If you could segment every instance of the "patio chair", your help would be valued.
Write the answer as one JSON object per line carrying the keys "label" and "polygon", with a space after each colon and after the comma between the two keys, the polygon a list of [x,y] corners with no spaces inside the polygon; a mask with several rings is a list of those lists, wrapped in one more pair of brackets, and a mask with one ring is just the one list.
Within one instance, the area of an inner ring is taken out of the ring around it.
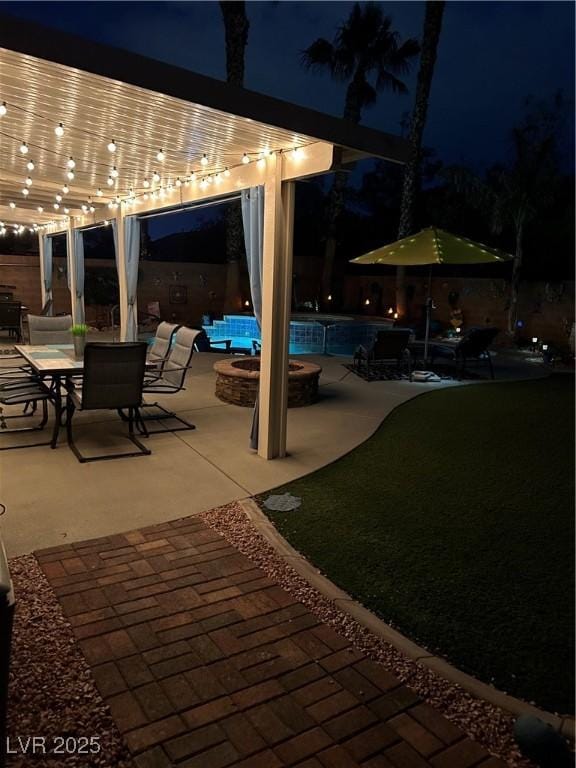
{"label": "patio chair", "polygon": [[[68,445],[81,463],[143,455],[150,455],[151,451],[138,440],[133,430],[136,424],[146,436],[146,430],[142,422],[139,410],[142,404],[142,390],[146,361],[147,344],[143,342],[113,343],[93,343],[86,343],[84,354],[84,372],[81,392],[70,388],[66,400],[66,425]],[[80,452],[75,443],[73,433],[73,418],[76,410],[107,410],[128,411],[128,415],[125,419],[128,423],[128,439],[137,447],[138,451],[87,457]]]}
{"label": "patio chair", "polygon": [[194,344],[196,351],[203,352],[230,353],[232,341],[231,339],[213,339],[209,337],[204,330],[201,330],[196,337]]}
{"label": "patio chair", "polygon": [[[0,438],[9,434],[40,431],[44,428],[48,420],[48,411],[47,404],[51,397],[50,389],[40,382],[30,381],[17,381],[0,384]],[[9,428],[7,422],[13,419],[20,419],[24,417],[33,417],[37,409],[38,402],[42,403],[42,414],[40,422],[34,426]],[[28,447],[34,447],[46,445],[50,445],[51,441],[38,443],[7,446],[0,445],[0,451]],[[4,406],[18,406],[23,404],[24,408],[21,413],[11,414],[5,414]]]}
{"label": "patio chair", "polygon": [[355,356],[355,360],[359,368],[364,362],[369,370],[378,367],[383,367],[394,365],[399,374],[404,367],[407,376],[411,379],[412,369],[412,359],[408,346],[412,331],[408,329],[395,329],[378,330],[375,340],[370,348]]}
{"label": "patio chair", "polygon": [[156,334],[148,353],[147,360],[148,364],[153,364],[155,368],[161,368],[169,355],[175,333],[182,326],[165,322],[161,322],[156,329]]}
{"label": "patio chair", "polygon": [[73,323],[71,315],[64,315],[54,317],[28,314],[28,318],[29,336],[30,344],[35,346],[53,344],[73,344],[72,327]]}
{"label": "patio chair", "polygon": [[[182,326],[176,331],[174,343],[167,359],[159,372],[145,378],[143,390],[144,395],[152,393],[166,395],[175,394],[183,390],[187,372],[191,367],[191,361],[194,351],[195,341],[200,331]],[[174,419],[181,423],[182,427],[166,428],[151,431],[150,434],[180,431],[195,429],[195,426],[181,417],[161,406],[158,402],[150,403],[143,403],[144,408],[157,408],[162,412],[158,415],[144,415],[144,422],[165,419]]]}
{"label": "patio chair", "polygon": [[0,301],[0,330],[7,330],[10,336],[15,337],[17,344],[22,340],[22,306],[20,301]]}
{"label": "patio chair", "polygon": [[430,357],[432,366],[437,358],[449,359],[455,363],[457,372],[457,378],[462,379],[468,363],[472,360],[480,363],[484,362],[488,365],[491,380],[495,378],[493,366],[489,348],[499,332],[499,328],[491,327],[470,328],[456,345],[447,345],[431,342]]}

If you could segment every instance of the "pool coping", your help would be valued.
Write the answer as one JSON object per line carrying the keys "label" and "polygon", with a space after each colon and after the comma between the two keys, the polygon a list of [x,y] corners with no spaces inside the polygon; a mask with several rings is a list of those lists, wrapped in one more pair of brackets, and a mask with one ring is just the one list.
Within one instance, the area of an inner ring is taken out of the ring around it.
{"label": "pool coping", "polygon": [[457,684],[470,694],[514,715],[532,715],[551,725],[556,731],[571,741],[575,740],[575,717],[555,714],[539,708],[485,683],[455,667],[445,659],[430,652],[386,623],[326,577],[308,560],[285,539],[261,509],[252,497],[237,502],[256,529],[278,554],[282,556],[297,573],[326,598],[334,602],[338,608],[349,615],[370,632],[399,651],[412,660],[451,682]]}

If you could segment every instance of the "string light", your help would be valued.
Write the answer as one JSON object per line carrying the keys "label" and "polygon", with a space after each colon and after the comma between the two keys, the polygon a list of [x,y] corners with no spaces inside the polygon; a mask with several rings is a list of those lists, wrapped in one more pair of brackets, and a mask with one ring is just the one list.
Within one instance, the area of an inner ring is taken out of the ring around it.
{"label": "string light", "polygon": [[72,156],[71,155],[67,162],[67,167],[71,170],[75,168],[76,164]]}
{"label": "string light", "polygon": [[217,173],[214,178],[214,180],[216,184],[220,184],[222,180],[220,173]]}
{"label": "string light", "polygon": [[28,171],[33,171],[35,167],[35,166],[34,162],[30,159],[27,163],[27,165],[26,166]]}
{"label": "string light", "polygon": [[6,115],[8,110],[7,111],[7,106],[6,102],[2,102],[2,104],[0,104],[0,117],[2,117]]}
{"label": "string light", "polygon": [[227,179],[230,175],[230,170],[227,168],[226,167],[224,171],[224,175]]}
{"label": "string light", "polygon": [[60,207],[59,203],[55,202],[53,206],[55,210],[58,210]]}
{"label": "string light", "polygon": [[26,142],[22,142],[19,149],[22,154],[27,154],[29,150]]}
{"label": "string light", "polygon": [[64,134],[64,128],[62,123],[60,123],[55,127],[54,132],[57,137],[62,137]]}
{"label": "string light", "polygon": [[9,202],[9,206],[11,209],[15,209],[17,204],[12,201]]}
{"label": "string light", "polygon": [[154,182],[157,183],[160,181],[160,176],[157,171],[155,171],[152,177]]}
{"label": "string light", "polygon": [[146,177],[143,182],[143,186],[144,188],[148,188],[150,187],[150,183],[148,179]]}
{"label": "string light", "polygon": [[62,187],[62,191],[64,194],[68,194],[70,190],[69,186],[66,184],[65,183]]}
{"label": "string light", "polygon": [[31,186],[33,182],[31,177],[29,176],[28,176],[25,181],[25,182],[28,187]]}
{"label": "string light", "polygon": [[242,159],[242,163],[244,164],[248,164],[250,161],[250,159],[246,152],[245,154],[244,152]]}
{"label": "string light", "polygon": [[56,194],[55,196],[55,200],[58,202],[61,202],[62,200],[62,196],[60,194]]}
{"label": "string light", "polygon": [[98,188],[96,192],[96,194],[99,198],[100,197],[104,194],[103,193],[101,188]]}
{"label": "string light", "polygon": [[69,208],[65,207],[63,210],[65,214],[69,214],[70,211]]}
{"label": "string light", "polygon": [[39,213],[42,213],[44,210],[45,209],[41,206],[38,206],[37,209]]}
{"label": "string light", "polygon": [[113,138],[109,143],[108,142],[107,148],[110,153],[112,153],[116,152],[117,146]]}
{"label": "string light", "polygon": [[25,197],[29,195],[29,191],[28,188],[23,188],[21,191],[22,193]]}
{"label": "string light", "polygon": [[300,148],[296,147],[292,150],[292,156],[296,159],[298,159],[302,156],[302,152]]}
{"label": "string light", "polygon": [[112,176],[108,176],[107,183],[108,186],[113,186],[114,184],[114,178],[113,180]]}
{"label": "string light", "polygon": [[66,175],[68,179],[68,180],[72,181],[73,180],[75,176],[73,171],[71,170],[69,170]]}
{"label": "string light", "polygon": [[207,186],[208,185],[206,180],[207,179],[203,178],[200,183],[200,187],[203,189],[205,189]]}
{"label": "string light", "polygon": [[161,148],[157,153],[156,158],[159,162],[163,162],[165,158],[165,156],[164,152]]}
{"label": "string light", "polygon": [[110,176],[115,179],[118,177],[119,173],[115,165],[110,172]]}
{"label": "string light", "polygon": [[193,182],[196,180],[196,174],[193,170],[192,173],[190,175],[190,181]]}
{"label": "string light", "polygon": [[85,213],[89,212],[88,211],[88,208],[84,203],[81,207],[82,211]]}
{"label": "string light", "polygon": [[203,155],[200,162],[201,162],[201,165],[205,167],[206,166],[208,165],[208,159],[206,154],[203,154]]}
{"label": "string light", "polygon": [[181,187],[182,186],[182,182],[179,177],[178,177],[175,182],[175,186],[177,187]]}

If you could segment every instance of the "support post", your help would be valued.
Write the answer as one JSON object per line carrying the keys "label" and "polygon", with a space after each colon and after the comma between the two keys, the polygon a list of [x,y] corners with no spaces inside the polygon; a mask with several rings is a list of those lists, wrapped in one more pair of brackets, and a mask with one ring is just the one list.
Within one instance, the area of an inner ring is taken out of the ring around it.
{"label": "support post", "polygon": [[259,439],[258,452],[260,456],[267,459],[280,458],[286,456],[286,430],[288,386],[289,323],[291,314],[294,189],[293,182],[282,183],[282,156],[275,155],[268,159],[265,186],[262,280],[262,340],[259,403]]}
{"label": "support post", "polygon": [[126,244],[124,226],[125,212],[123,203],[121,203],[117,209],[116,222],[116,260],[118,276],[119,296],[120,326],[120,341],[127,341],[128,333],[128,294],[126,274]]}
{"label": "support post", "polygon": [[38,236],[40,267],[41,296],[41,303],[42,309],[46,304],[48,297],[46,290],[45,283],[45,275],[44,252],[44,238],[43,234],[39,231],[37,236]]}

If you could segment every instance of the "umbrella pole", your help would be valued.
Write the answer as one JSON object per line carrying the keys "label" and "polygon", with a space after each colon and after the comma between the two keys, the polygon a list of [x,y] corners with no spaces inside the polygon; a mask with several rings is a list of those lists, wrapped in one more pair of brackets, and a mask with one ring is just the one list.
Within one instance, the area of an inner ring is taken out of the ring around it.
{"label": "umbrella pole", "polygon": [[426,301],[426,318],[425,333],[424,356],[424,363],[428,364],[428,351],[431,319],[431,315],[433,307],[433,300],[431,295],[432,268],[430,265],[428,280],[428,295]]}

